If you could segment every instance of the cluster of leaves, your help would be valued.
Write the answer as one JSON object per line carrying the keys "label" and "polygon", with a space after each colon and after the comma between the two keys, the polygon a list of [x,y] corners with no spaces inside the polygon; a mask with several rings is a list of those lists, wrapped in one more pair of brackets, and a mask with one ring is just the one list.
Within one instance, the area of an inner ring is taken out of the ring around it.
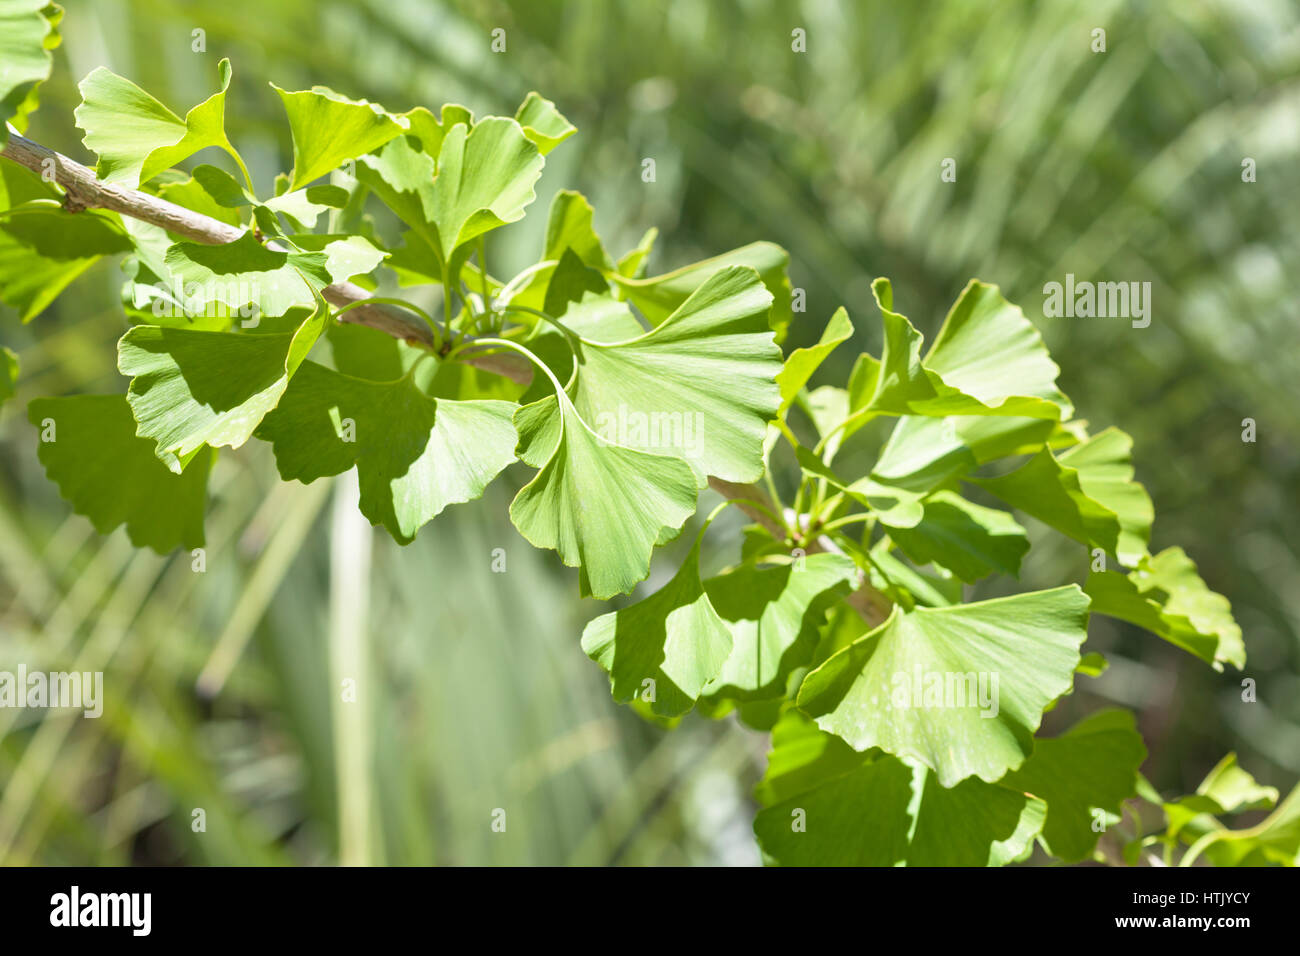
{"label": "cluster of leaves", "polygon": [[[578,569],[582,593],[605,599],[630,592],[648,576],[653,550],[679,535],[711,478],[754,518],[737,563],[704,579],[699,554],[712,514],[668,585],[587,625],[581,646],[610,676],[614,697],[667,724],[693,709],[772,730],[773,748],[754,831],[770,861],[799,864],[1001,864],[1026,858],[1036,845],[1065,862],[1086,859],[1138,790],[1145,749],[1127,712],[1095,713],[1058,737],[1036,737],[1044,712],[1105,662],[1081,652],[1091,612],[1137,624],[1216,667],[1244,665],[1244,646],[1226,600],[1209,590],[1181,549],[1149,553],[1152,503],[1133,475],[1128,436],[1113,428],[1091,435],[1055,382],[1058,372],[1033,324],[993,286],[974,280],[961,294],[929,349],[881,279],[873,287],[884,326],[881,355],[861,354],[845,387],[808,385],[825,358],[854,334],[848,313],[836,311],[817,344],[784,355],[780,346],[793,317],[785,251],[761,242],[660,275],[646,276],[655,232],[617,259],[604,248],[585,197],[567,190],[554,198],[538,263],[505,280],[489,270],[486,238],[523,217],[548,154],[576,131],[549,101],[531,93],[512,117],[477,117],[460,105],[398,113],[321,88],[279,94],[293,141],[293,168],[261,196],[223,126],[230,64],[221,62],[218,91],[181,117],[131,82],[101,68],[83,79],[76,119],[103,181],[163,198],[239,231],[236,240],[205,246],[113,212],[65,210],[61,190],[9,162],[0,166],[0,296],[28,321],[100,257],[124,254],[126,331],[117,352],[125,393],[37,398],[27,407],[47,475],[101,533],[124,524],[134,544],[161,551],[202,546],[207,479],[219,449],[269,442],[282,479],[307,482],[357,469],[362,514],[404,543],[449,505],[473,500],[514,461],[536,471],[509,508],[520,535]],[[1213,816],[1261,804],[1258,793],[1225,796],[1215,788],[1168,806],[1167,844],[1195,835],[1214,862],[1294,862],[1300,843],[1293,819],[1224,836]],[[963,586],[994,574],[1017,577],[1030,540],[1014,515],[973,499],[998,500],[1088,548],[1094,571],[1078,584],[968,604]],[[369,300],[411,310],[428,323],[429,344],[338,321],[325,290],[349,281],[368,289],[442,286],[441,321],[390,295]],[[38,3],[9,0],[0,15],[23,25],[27,56],[4,60],[0,99],[13,120],[29,112],[58,14]],[[929,698],[931,677],[994,675],[994,707],[946,706]],[[841,453],[878,418],[893,424],[872,466],[845,472]],[[523,356],[536,371],[531,384],[486,374],[474,363],[488,355]],[[778,496],[770,461],[779,448],[798,465],[791,504]],[[180,174],[174,167],[210,146],[227,153],[238,176],[210,164]],[[384,242],[371,216],[379,207],[402,225],[398,242]],[[0,399],[13,389],[17,358],[5,352]],[[899,674],[924,690],[919,701],[900,702]]]}

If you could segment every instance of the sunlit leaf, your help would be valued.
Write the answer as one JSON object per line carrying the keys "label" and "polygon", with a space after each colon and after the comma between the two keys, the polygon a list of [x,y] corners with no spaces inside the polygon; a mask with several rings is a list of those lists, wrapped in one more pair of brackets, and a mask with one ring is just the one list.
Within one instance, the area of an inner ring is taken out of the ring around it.
{"label": "sunlit leaf", "polygon": [[825,730],[837,734],[859,751],[876,746],[896,755],[912,757],[936,771],[940,783],[950,787],[972,774],[990,783],[1022,764],[1032,749],[1032,736],[1047,705],[1071,688],[1087,626],[1088,600],[1077,586],[1071,586],[944,608],[920,608],[906,613],[896,609],[888,621],[833,656],[807,676],[798,694],[798,706]]}
{"label": "sunlit leaf", "polygon": [[276,406],[293,376],[329,320],[329,311],[322,299],[314,313],[293,333],[251,334],[137,326],[126,333],[119,342],[118,370],[132,379],[127,396],[141,437],[155,439],[159,457],[166,461],[185,460],[203,445],[238,447],[249,439],[268,411]]}
{"label": "sunlit leaf", "polygon": [[316,87],[308,91],[289,92],[271,84],[282,100],[288,118],[293,139],[294,165],[290,191],[299,189],[349,161],[379,148],[410,127],[406,119],[391,115],[375,104],[350,99],[323,87]]}
{"label": "sunlit leaf", "polygon": [[695,510],[697,486],[691,467],[678,456],[654,454],[618,445],[601,437],[582,420],[566,394],[521,408],[514,418],[520,441],[519,457],[540,468],[535,478],[518,493],[509,510],[516,528],[533,546],[556,550],[565,564],[580,568],[584,590],[601,599],[628,591],[648,575],[650,555],[665,530],[678,529]]}
{"label": "sunlit leaf", "polygon": [[1153,556],[1142,558],[1137,567],[1126,575],[1115,571],[1092,572],[1084,590],[1090,595],[1095,612],[1122,619],[1154,633],[1211,664],[1227,662],[1240,669],[1246,662],[1241,630],[1234,620],[1228,600],[1210,589],[1196,571],[1196,566],[1179,547],[1171,547]]}
{"label": "sunlit leaf", "polygon": [[218,147],[239,159],[224,132],[225,96],[231,82],[230,61],[222,59],[219,64],[220,90],[189,111],[183,120],[137,85],[103,67],[95,68],[79,85],[83,101],[74,111],[78,127],[84,131],[84,145],[98,156],[97,175],[106,182],[135,187],[207,147]]}

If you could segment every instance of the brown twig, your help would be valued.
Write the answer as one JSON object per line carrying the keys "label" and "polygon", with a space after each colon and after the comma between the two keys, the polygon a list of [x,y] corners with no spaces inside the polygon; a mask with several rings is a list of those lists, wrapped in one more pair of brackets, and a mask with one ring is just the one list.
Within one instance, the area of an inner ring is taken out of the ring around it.
{"label": "brown twig", "polygon": [[[189,241],[212,245],[226,244],[237,240],[243,233],[242,229],[138,190],[99,181],[93,170],[57,152],[10,131],[8,142],[0,154],[48,180],[52,179],[66,191],[64,206],[71,214],[86,209],[104,209],[158,226]],[[434,342],[431,329],[381,305],[371,304],[352,309],[340,316],[341,321],[370,327],[408,343],[429,346]],[[523,384],[531,382],[531,366],[514,355],[485,354],[467,357],[467,363]],[[352,282],[337,282],[326,287],[322,294],[331,304],[342,307],[371,298],[371,293]]]}

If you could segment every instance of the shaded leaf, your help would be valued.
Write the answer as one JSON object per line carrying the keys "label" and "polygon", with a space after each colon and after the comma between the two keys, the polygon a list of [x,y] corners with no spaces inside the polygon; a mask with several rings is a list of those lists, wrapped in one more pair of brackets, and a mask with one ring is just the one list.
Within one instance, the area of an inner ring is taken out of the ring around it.
{"label": "shaded leaf", "polygon": [[462,402],[431,398],[418,385],[415,368],[398,380],[382,382],[354,378],[307,360],[298,370],[277,406],[264,418],[255,436],[272,443],[281,478],[308,482],[357,467],[360,490],[360,510],[374,524],[383,524],[399,542],[409,542],[420,527],[449,505],[474,500],[514,458],[515,433],[510,418],[514,404],[490,400]]}
{"label": "shaded leaf", "polygon": [[623,704],[637,697],[648,702],[653,713],[674,718],[690,710],[706,684],[718,673],[732,648],[732,634],[714,609],[701,583],[699,565],[699,537],[674,578],[657,592],[639,602],[592,620],[582,634],[582,649],[610,674],[614,699]]}
{"label": "shaded leaf", "polygon": [[1089,715],[1057,738],[1037,738],[1031,757],[1001,781],[1003,786],[1028,792],[1046,801],[1047,815],[1041,838],[1048,852],[1066,862],[1078,862],[1091,856],[1101,832],[1094,828],[1097,810],[1116,820],[1122,813],[1121,802],[1135,794],[1138,769],[1146,757],[1146,750],[1130,711],[1108,710]]}
{"label": "shaded leaf", "polygon": [[154,442],[135,436],[136,425],[124,395],[87,395],[70,397],[34,399],[28,406],[28,420],[41,431],[52,422],[55,440],[39,442],[38,455],[46,474],[77,513],[87,517],[102,535],[125,523],[132,544],[166,554],[178,546],[194,548],[204,544],[203,523],[207,477],[216,452],[206,448],[199,451],[182,474],[174,474],[154,453]]}

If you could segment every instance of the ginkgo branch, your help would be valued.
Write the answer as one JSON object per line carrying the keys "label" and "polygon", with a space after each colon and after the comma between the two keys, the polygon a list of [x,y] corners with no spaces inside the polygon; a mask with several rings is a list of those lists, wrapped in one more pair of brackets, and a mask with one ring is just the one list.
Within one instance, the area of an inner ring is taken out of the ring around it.
{"label": "ginkgo branch", "polygon": [[[94,208],[107,210],[158,226],[189,241],[211,245],[228,244],[238,239],[245,230],[136,189],[103,182],[96,177],[94,170],[10,130],[8,142],[0,154],[46,179],[51,178],[66,191],[64,205],[71,213]],[[431,329],[413,322],[381,305],[367,304],[350,309],[339,320],[373,328],[400,340],[432,347],[435,337]],[[466,358],[467,363],[523,384],[531,382],[531,369],[512,355],[487,354]],[[351,282],[338,282],[325,287],[322,295],[334,306],[350,306],[371,298],[370,292]]]}

